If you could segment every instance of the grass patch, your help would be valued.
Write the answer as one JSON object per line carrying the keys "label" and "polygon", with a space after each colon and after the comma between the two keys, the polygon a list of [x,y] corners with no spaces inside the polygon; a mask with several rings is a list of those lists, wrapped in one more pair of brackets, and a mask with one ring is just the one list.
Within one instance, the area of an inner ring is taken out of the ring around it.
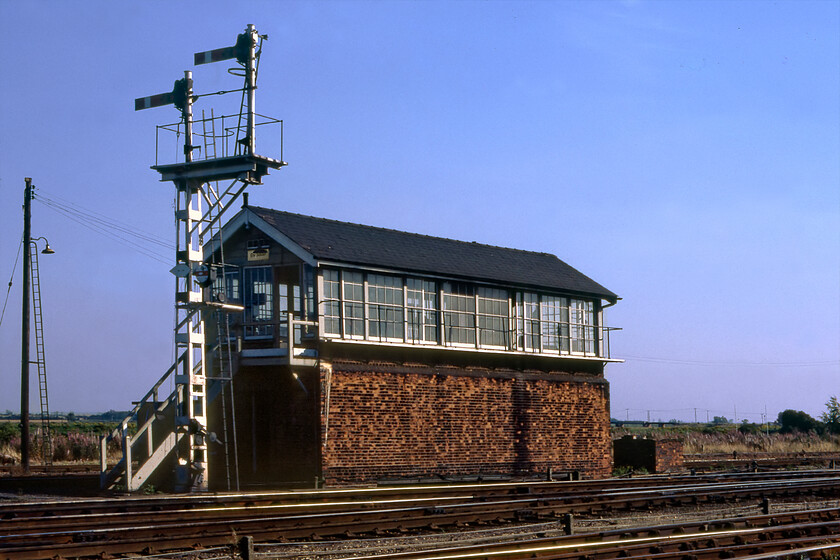
{"label": "grass patch", "polygon": [[652,427],[612,428],[612,439],[617,439],[627,435],[633,435],[650,439],[678,439],[683,442],[683,449],[685,454],[750,453],[760,452],[778,454],[784,454],[810,452],[840,452],[840,435],[832,434],[819,435],[814,432],[801,432],[781,433],[777,431],[768,430],[766,426],[754,431],[747,431],[730,424],[713,426],[693,425],[684,425],[660,428]]}
{"label": "grass patch", "polygon": [[[99,462],[100,438],[109,434],[120,424],[107,422],[67,422],[55,423],[51,422],[52,462]],[[20,463],[20,448],[21,444],[20,427],[18,423],[5,422],[0,424],[0,457],[7,461],[11,459],[16,463]],[[43,434],[41,430],[40,422],[33,421],[30,426],[30,458],[34,463],[43,462]],[[117,437],[108,443],[108,458],[121,454],[121,438]]]}

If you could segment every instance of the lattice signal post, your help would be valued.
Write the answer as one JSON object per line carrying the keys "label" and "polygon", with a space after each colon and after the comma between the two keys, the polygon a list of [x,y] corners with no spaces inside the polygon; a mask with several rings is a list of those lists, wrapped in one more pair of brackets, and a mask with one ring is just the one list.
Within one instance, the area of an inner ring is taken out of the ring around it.
{"label": "lattice signal post", "polygon": [[[205,328],[201,311],[209,307],[242,310],[237,307],[213,301],[207,286],[213,281],[204,262],[202,245],[220,222],[222,215],[249,185],[258,184],[269,169],[279,169],[285,162],[255,154],[255,98],[257,61],[263,37],[259,35],[253,25],[248,25],[246,31],[239,35],[234,46],[195,54],[195,65],[232,59],[244,66],[246,105],[246,130],[236,129],[236,154],[217,157],[204,153],[205,159],[195,160],[192,153],[199,147],[193,144],[193,102],[199,98],[193,91],[192,73],[186,70],[184,78],[176,81],[172,92],[135,99],[135,110],[172,104],[181,111],[184,128],[184,162],[153,166],[161,175],[161,181],[172,181],[176,188],[176,264],[171,271],[176,277],[176,314],[175,337],[177,352],[175,439],[177,457],[174,488],[181,491],[207,491],[208,476],[207,435],[208,415]],[[214,188],[211,183],[230,180],[230,185],[225,189]]]}

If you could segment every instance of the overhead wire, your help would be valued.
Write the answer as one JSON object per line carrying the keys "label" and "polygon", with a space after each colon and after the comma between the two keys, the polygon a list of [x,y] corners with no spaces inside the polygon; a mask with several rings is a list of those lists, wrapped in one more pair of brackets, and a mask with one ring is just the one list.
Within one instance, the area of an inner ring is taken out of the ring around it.
{"label": "overhead wire", "polygon": [[13,280],[17,265],[19,261],[20,256],[23,245],[23,238],[21,238],[21,241],[13,267],[9,282],[8,283],[7,293],[4,302],[1,314],[0,312],[0,324],[1,326],[9,298],[11,289],[13,284]]}
{"label": "overhead wire", "polygon": [[40,189],[38,193],[34,198],[50,204],[57,204],[63,207],[70,207],[69,210],[88,217],[92,220],[158,245],[168,249],[172,249],[172,243],[167,239],[155,234],[126,226],[122,223],[114,220],[105,215],[83,207],[73,202],[67,200],[55,195],[45,196]]}
{"label": "overhead wire", "polygon": [[50,209],[81,225],[97,233],[107,236],[145,256],[162,263],[167,264],[171,262],[171,258],[165,257],[163,252],[156,252],[149,244],[168,249],[170,253],[174,249],[171,243],[158,236],[129,227],[121,223],[67,201],[58,201],[40,194],[33,199],[40,202]]}

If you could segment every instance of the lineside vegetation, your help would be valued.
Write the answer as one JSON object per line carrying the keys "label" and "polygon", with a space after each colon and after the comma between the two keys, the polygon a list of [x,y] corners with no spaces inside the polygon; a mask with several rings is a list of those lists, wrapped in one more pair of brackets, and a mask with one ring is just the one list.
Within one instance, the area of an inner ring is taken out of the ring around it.
{"label": "lineside vegetation", "polygon": [[[60,463],[91,462],[99,462],[100,439],[118,426],[118,422],[74,417],[71,422],[65,417],[50,419],[52,439],[52,461]],[[0,463],[16,464],[20,462],[20,421],[18,415],[0,415]],[[43,462],[41,441],[43,437],[40,427],[40,419],[33,417],[31,421],[31,436],[30,455],[33,463]],[[120,453],[121,440],[117,438],[109,443],[108,452],[110,457]]]}
{"label": "lineside vegetation", "polygon": [[685,454],[750,453],[790,454],[795,453],[840,452],[840,402],[836,396],[831,396],[826,404],[826,410],[818,420],[804,412],[790,409],[780,412],[775,422],[761,424],[751,423],[744,419],[741,423],[722,417],[715,417],[711,423],[669,423],[660,427],[654,424],[647,426],[620,426],[612,428],[612,438],[616,439],[629,435],[654,439],[680,439],[683,443],[683,450]]}

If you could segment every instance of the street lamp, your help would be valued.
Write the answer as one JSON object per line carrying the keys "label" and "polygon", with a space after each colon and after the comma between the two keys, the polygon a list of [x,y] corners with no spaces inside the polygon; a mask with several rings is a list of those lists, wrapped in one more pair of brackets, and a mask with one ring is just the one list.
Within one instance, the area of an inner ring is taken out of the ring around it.
{"label": "street lamp", "polygon": [[43,240],[45,241],[45,248],[40,252],[43,254],[54,254],[55,252],[50,246],[47,238],[42,236],[42,237],[35,238],[30,240],[31,244],[35,245],[37,249],[36,241]]}
{"label": "street lamp", "polygon": [[23,281],[21,347],[21,462],[24,474],[29,474],[30,470],[29,419],[29,380],[30,358],[29,354],[30,346],[30,283],[31,273],[30,250],[33,246],[37,251],[37,243],[40,239],[45,241],[45,247],[42,254],[55,254],[45,237],[31,238],[31,203],[33,186],[30,178],[25,178],[26,186],[24,204],[24,227],[23,240],[26,246],[23,262]]}

